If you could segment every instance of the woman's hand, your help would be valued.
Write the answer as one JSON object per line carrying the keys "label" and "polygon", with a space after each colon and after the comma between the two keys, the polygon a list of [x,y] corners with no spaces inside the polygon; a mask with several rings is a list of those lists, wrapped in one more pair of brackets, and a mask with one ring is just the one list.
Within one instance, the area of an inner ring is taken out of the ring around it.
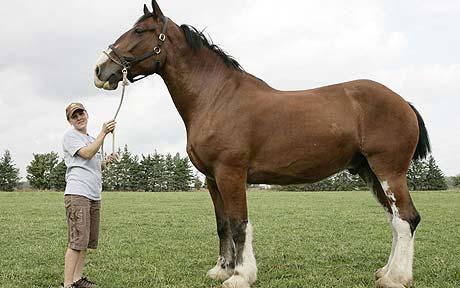
{"label": "woman's hand", "polygon": [[104,123],[102,127],[101,132],[105,134],[106,136],[109,133],[113,132],[116,126],[116,124],[115,120],[111,120],[109,121]]}
{"label": "woman's hand", "polygon": [[101,162],[101,169],[104,170],[111,164],[119,160],[117,155],[112,153],[112,154],[106,156],[104,160],[102,161]]}
{"label": "woman's hand", "polygon": [[110,153],[112,154],[107,155],[105,159],[104,160],[105,163],[107,164],[111,164],[117,161],[118,161],[118,156],[116,154]]}

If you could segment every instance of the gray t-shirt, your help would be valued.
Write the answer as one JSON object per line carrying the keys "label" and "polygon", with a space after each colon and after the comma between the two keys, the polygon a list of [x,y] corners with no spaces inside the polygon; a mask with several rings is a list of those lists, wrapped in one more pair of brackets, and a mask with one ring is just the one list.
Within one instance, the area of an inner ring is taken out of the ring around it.
{"label": "gray t-shirt", "polygon": [[101,165],[102,156],[99,151],[89,160],[84,159],[77,154],[77,151],[91,143],[96,139],[91,136],[84,134],[73,128],[66,132],[63,139],[63,146],[65,163],[67,167],[66,174],[66,182],[65,195],[71,194],[84,196],[92,200],[100,200],[102,188]]}

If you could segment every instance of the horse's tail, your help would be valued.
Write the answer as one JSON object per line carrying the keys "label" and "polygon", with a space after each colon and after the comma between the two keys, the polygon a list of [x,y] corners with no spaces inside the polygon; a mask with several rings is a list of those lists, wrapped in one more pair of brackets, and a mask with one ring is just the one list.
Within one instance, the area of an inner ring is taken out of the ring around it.
{"label": "horse's tail", "polygon": [[411,103],[408,103],[409,105],[415,113],[418,121],[419,131],[419,137],[415,152],[413,156],[413,160],[418,160],[426,158],[427,155],[431,152],[431,148],[427,130],[424,122],[420,114],[416,109]]}

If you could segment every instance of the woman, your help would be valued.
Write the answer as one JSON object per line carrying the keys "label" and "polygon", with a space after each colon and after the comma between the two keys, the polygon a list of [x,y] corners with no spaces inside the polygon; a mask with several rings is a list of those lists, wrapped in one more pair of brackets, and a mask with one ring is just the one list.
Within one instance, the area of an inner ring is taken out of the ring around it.
{"label": "woman", "polygon": [[101,172],[107,164],[112,163],[115,159],[114,155],[108,155],[104,161],[99,150],[107,134],[115,129],[116,122],[112,120],[104,123],[100,132],[95,139],[87,133],[88,115],[86,110],[81,103],[71,103],[66,109],[66,118],[73,128],[66,132],[63,139],[63,147],[67,169],[66,174],[65,203],[68,231],[68,246],[65,256],[65,266],[63,287],[93,287],[94,283],[82,275],[87,248],[96,249],[98,241],[102,184]]}

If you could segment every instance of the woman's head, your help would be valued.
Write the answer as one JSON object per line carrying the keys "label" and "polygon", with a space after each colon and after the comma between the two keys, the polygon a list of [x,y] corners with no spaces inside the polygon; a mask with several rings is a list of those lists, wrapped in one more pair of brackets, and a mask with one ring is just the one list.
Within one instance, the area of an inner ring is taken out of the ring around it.
{"label": "woman's head", "polygon": [[66,116],[69,123],[76,129],[80,131],[86,132],[87,122],[88,119],[88,115],[85,108],[84,107],[81,103],[72,103],[67,106],[66,111]]}

